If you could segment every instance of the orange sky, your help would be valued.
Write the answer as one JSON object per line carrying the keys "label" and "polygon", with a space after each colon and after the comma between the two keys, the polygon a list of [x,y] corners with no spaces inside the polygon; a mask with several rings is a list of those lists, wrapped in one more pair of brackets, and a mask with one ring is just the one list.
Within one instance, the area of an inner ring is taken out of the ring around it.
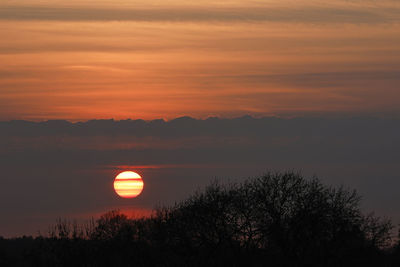
{"label": "orange sky", "polygon": [[399,102],[400,96],[400,3],[394,0],[308,1],[237,0],[227,1],[119,1],[50,1],[28,0],[22,1],[2,0],[0,7],[0,120],[21,119],[39,120],[56,119],[85,120],[95,118],[141,118],[145,119],[170,118],[185,115],[204,118],[208,116],[273,115],[294,116],[308,114],[341,113],[360,114],[400,114]]}

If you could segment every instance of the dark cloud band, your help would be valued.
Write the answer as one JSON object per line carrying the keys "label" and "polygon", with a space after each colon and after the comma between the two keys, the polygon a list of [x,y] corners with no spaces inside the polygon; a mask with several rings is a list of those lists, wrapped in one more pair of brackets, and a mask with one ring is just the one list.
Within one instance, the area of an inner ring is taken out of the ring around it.
{"label": "dark cloud band", "polygon": [[398,9],[356,9],[334,8],[315,7],[293,8],[255,8],[250,7],[244,8],[192,8],[138,9],[116,9],[94,8],[54,7],[14,6],[0,7],[0,20],[30,20],[63,21],[145,21],[200,22],[216,21],[219,22],[288,22],[311,23],[387,23],[399,21],[400,13]]}

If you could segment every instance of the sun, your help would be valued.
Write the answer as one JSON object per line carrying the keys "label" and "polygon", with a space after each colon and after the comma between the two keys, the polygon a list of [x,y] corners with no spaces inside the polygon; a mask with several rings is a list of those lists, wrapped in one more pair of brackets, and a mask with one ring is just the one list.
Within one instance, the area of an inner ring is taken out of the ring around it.
{"label": "sun", "polygon": [[115,177],[114,184],[114,189],[115,191],[120,197],[125,198],[132,198],[136,197],[141,194],[142,191],[144,186],[144,183],[141,177],[138,173],[131,171],[124,171],[119,174]]}

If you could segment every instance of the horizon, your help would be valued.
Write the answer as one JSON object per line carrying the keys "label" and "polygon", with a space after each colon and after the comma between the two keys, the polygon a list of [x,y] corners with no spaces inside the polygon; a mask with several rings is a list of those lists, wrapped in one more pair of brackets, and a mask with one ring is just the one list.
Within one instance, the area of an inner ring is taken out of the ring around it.
{"label": "horizon", "polygon": [[200,121],[213,120],[211,119],[228,120],[247,119],[247,118],[256,120],[269,119],[295,120],[298,119],[326,119],[330,120],[351,119],[356,119],[360,118],[369,119],[392,120],[400,119],[400,116],[394,115],[389,116],[384,114],[343,114],[333,113],[331,114],[324,114],[302,115],[283,116],[275,115],[262,115],[246,114],[235,116],[219,116],[213,115],[202,117],[198,117],[187,115],[182,115],[175,117],[168,118],[158,117],[148,119],[136,118],[133,117],[129,118],[119,118],[121,119],[107,117],[103,118],[91,118],[78,120],[65,118],[37,119],[18,119],[0,120],[0,123],[15,122],[17,121],[22,122],[29,122],[38,123],[64,121],[73,124],[85,123],[93,121],[111,121],[118,122],[133,121],[154,122],[161,121],[165,122],[169,122],[182,119],[188,119]]}

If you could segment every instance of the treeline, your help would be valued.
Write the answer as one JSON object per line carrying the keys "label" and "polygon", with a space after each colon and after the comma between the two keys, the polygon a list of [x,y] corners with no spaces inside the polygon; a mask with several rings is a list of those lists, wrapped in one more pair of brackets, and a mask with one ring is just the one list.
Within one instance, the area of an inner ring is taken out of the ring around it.
{"label": "treeline", "polygon": [[81,225],[63,220],[57,221],[46,236],[0,240],[0,266],[400,266],[400,247],[398,239],[394,240],[391,236],[393,226],[389,220],[362,213],[360,207],[360,196],[355,192],[341,187],[337,188],[324,186],[317,178],[306,179],[298,173],[269,173],[261,177],[250,179],[240,184],[222,185],[216,182],[211,184],[206,189],[171,207],[157,208],[151,217],[141,218],[130,218],[117,211],[108,212],[97,219]]}

